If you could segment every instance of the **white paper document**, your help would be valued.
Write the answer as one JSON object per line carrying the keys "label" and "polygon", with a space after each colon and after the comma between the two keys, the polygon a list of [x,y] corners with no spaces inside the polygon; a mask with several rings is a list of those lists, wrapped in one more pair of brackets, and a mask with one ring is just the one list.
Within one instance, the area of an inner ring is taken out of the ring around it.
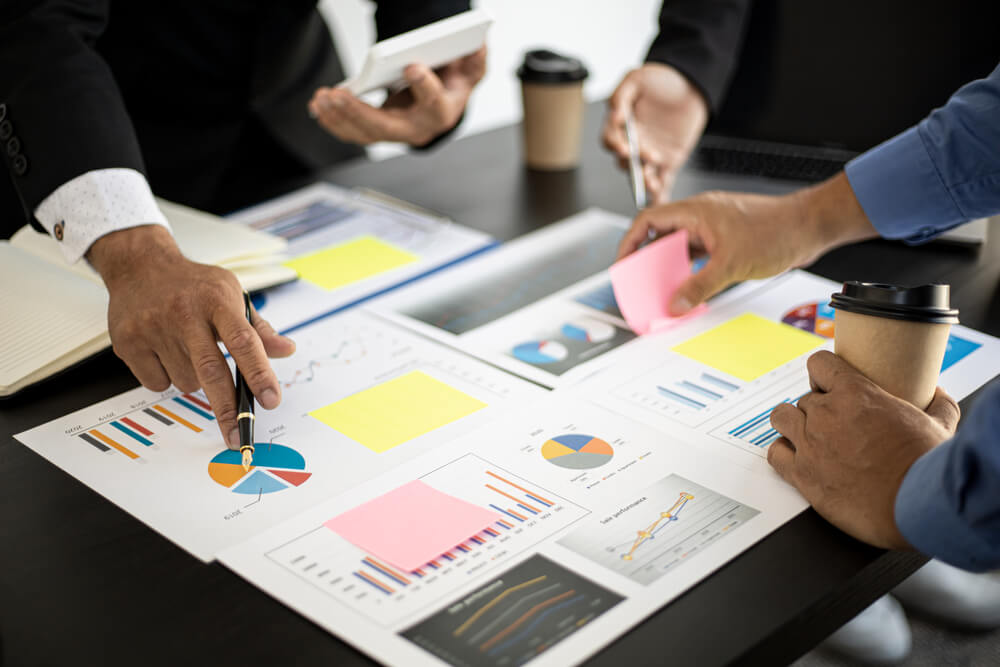
{"label": "white paper document", "polygon": [[438,218],[382,202],[323,182],[232,215],[230,220],[287,240],[288,266],[298,272],[300,280],[254,295],[255,308],[278,330],[284,331],[416,278],[436,269],[493,246],[494,242],[487,234]]}
{"label": "white paper document", "polygon": [[325,319],[296,332],[297,352],[293,357],[272,362],[282,388],[282,405],[274,411],[257,410],[254,467],[245,473],[238,453],[226,448],[204,396],[173,391],[158,393],[138,388],[15,436],[28,446],[202,560],[211,560],[220,549],[237,543],[278,522],[438,446],[502,414],[503,409],[545,393],[537,387],[367,315],[355,312]]}
{"label": "white paper document", "polygon": [[628,224],[628,219],[594,208],[506,244],[500,248],[369,303],[369,310],[532,380],[551,387],[567,385],[613,362],[617,349],[635,338],[618,310],[606,270],[614,260],[619,242]]}
{"label": "white paper document", "polygon": [[[638,424],[571,394],[555,393],[512,418],[459,438],[454,442],[219,555],[223,563],[338,636],[386,664],[469,665],[566,665],[582,660],[807,507],[795,491],[775,477],[751,473],[682,441]],[[445,493],[496,512],[495,524],[445,554],[433,554],[424,566],[406,573],[354,545],[324,525],[340,513],[417,479]]]}

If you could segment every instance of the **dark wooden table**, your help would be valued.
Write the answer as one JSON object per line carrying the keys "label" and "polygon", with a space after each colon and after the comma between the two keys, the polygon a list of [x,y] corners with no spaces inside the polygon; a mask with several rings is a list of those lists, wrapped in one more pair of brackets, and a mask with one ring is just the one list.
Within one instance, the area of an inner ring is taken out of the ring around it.
{"label": "dark wooden table", "polygon": [[[0,660],[5,665],[244,665],[249,664],[348,665],[371,664],[367,658],[217,564],[204,565],[14,440],[13,434],[131,388],[137,383],[109,352],[0,404]],[[733,663],[774,665],[793,661],[924,562],[920,555],[884,552],[855,542],[809,510],[680,597],[592,659],[592,665],[662,664],[668,654],[672,662],[701,666]],[[327,178],[342,185],[370,187],[430,209],[507,240],[592,205],[629,215],[632,211],[626,178],[597,144],[602,106],[590,105],[581,168],[567,173],[533,173],[520,166],[519,127],[508,127],[451,143],[429,153],[375,163],[357,162],[328,172]],[[914,248],[878,241],[841,249],[819,260],[812,270],[834,280],[859,279],[912,283],[936,280],[951,282],[964,324],[1000,335],[1000,238],[982,248],[973,250],[935,244]]]}

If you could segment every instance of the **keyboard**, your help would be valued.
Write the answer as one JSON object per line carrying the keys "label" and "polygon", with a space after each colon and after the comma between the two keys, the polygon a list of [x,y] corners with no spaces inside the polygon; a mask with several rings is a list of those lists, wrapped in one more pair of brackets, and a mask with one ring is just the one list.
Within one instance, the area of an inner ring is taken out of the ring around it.
{"label": "keyboard", "polygon": [[708,171],[809,182],[817,182],[835,175],[856,154],[846,150],[807,147],[766,142],[739,140],[723,137],[705,136],[692,155],[692,165]]}

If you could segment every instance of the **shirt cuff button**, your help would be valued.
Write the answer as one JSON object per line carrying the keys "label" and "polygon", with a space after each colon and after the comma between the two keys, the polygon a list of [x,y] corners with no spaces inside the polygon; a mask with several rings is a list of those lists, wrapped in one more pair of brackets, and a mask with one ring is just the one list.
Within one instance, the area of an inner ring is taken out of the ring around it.
{"label": "shirt cuff button", "polygon": [[64,221],[61,221],[55,225],[53,229],[53,234],[57,241],[62,241],[64,237],[64,228],[65,224]]}

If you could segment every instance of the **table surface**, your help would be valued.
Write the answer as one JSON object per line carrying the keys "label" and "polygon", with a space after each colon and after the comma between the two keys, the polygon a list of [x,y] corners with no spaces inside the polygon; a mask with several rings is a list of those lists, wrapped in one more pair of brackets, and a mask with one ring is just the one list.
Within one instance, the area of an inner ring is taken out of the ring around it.
{"label": "table surface", "polygon": [[[83,663],[108,665],[185,663],[224,665],[250,662],[305,665],[369,665],[372,661],[218,564],[205,565],[14,440],[13,434],[134,387],[135,381],[115,357],[106,352],[65,373],[0,403],[0,663],[6,665]],[[675,660],[691,664],[783,664],[794,660],[924,562],[918,554],[888,553],[863,545],[835,530],[810,509],[716,572],[592,658],[593,665],[661,664],[665,648]],[[507,240],[593,205],[628,215],[633,213],[626,177],[596,143],[604,107],[589,105],[581,166],[572,172],[532,172],[521,167],[519,127],[513,126],[458,140],[426,154],[405,156],[379,163],[358,162],[333,169],[324,175],[337,184],[374,188]],[[1000,335],[1000,239],[974,249],[935,244],[915,248],[880,240],[840,249],[819,260],[810,270],[837,281],[855,279],[905,283],[948,281],[965,325]]]}

